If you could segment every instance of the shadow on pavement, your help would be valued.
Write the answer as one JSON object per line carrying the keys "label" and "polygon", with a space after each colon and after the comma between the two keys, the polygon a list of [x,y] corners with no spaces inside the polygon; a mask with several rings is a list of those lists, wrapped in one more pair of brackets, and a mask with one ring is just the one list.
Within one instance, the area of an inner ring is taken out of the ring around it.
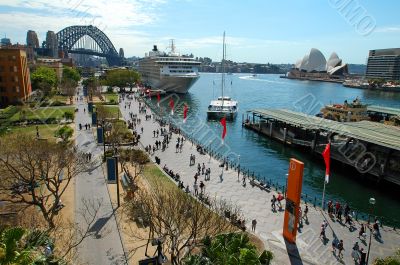
{"label": "shadow on pavement", "polygon": [[286,251],[287,251],[290,262],[291,265],[302,265],[303,263],[302,259],[301,258],[296,244],[291,243],[285,239]]}
{"label": "shadow on pavement", "polygon": [[110,219],[113,216],[114,212],[113,212],[108,216],[99,218],[90,228],[89,231],[89,233],[94,233],[94,235],[96,238],[100,238],[101,237],[100,232]]}

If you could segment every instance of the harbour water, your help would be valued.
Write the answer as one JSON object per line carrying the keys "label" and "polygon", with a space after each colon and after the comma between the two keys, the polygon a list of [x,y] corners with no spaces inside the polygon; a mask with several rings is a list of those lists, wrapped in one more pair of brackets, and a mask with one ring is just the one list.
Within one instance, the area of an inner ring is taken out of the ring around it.
{"label": "harbour water", "polygon": [[[315,115],[325,104],[334,103],[341,103],[345,100],[352,100],[357,97],[367,104],[379,105],[400,108],[400,93],[381,92],[356,89],[343,87],[341,84],[294,80],[279,78],[279,75],[266,75],[235,74],[227,76],[225,94],[239,101],[239,111],[236,121],[227,124],[227,135],[224,145],[237,155],[241,166],[253,172],[257,178],[270,180],[283,186],[285,185],[289,159],[293,157],[305,162],[305,168],[303,182],[303,193],[309,197],[321,200],[325,168],[322,159],[319,161],[309,155],[291,148],[242,128],[242,114],[251,109],[258,108],[284,108]],[[374,208],[374,214],[400,223],[400,199],[395,192],[384,187],[377,188],[374,184],[359,177],[349,176],[349,173],[333,168],[331,174],[331,182],[326,186],[327,199],[336,200],[347,202],[353,207],[364,213],[370,213],[369,197],[374,197],[377,203]],[[222,129],[219,122],[206,121],[206,112],[209,101],[221,95],[220,86],[221,74],[202,73],[200,78],[187,94],[180,98],[189,105],[188,121],[184,126],[188,128],[198,126],[202,122],[202,129],[205,133],[220,136]],[[208,137],[200,137],[201,133],[195,135],[205,146],[209,146]],[[215,149],[220,143],[213,141],[211,144]],[[177,108],[176,115],[182,115],[181,110]]]}

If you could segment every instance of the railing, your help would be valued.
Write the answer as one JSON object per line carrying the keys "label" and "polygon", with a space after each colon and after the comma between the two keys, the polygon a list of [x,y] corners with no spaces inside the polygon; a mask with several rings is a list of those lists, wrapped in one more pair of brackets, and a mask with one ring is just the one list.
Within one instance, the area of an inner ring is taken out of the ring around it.
{"label": "railing", "polygon": [[[268,177],[262,176],[254,171],[244,167],[235,161],[231,161],[226,157],[219,153],[210,146],[202,143],[196,139],[191,135],[186,134],[182,129],[181,133],[190,141],[194,144],[201,146],[205,153],[211,156],[222,163],[228,163],[229,168],[236,171],[240,170],[240,175],[262,184],[264,190],[270,191],[274,190],[283,194],[286,196],[287,187],[279,182]],[[392,219],[381,216],[373,215],[369,214],[352,207],[350,205],[352,214],[354,212],[353,220],[360,221],[366,221],[378,219],[382,228],[384,226],[391,228],[396,231],[400,226],[400,221],[396,219]],[[327,211],[327,204],[330,199],[327,196],[322,206],[322,200],[316,196],[303,193],[301,195],[301,199],[305,204],[310,205],[316,208],[320,208],[324,211]],[[172,124],[179,129],[179,126],[174,119],[170,118],[169,116],[165,117],[160,116],[159,108],[155,106],[151,101],[146,98],[142,98],[146,104],[158,117],[163,122]],[[269,186],[269,190],[264,188]]]}

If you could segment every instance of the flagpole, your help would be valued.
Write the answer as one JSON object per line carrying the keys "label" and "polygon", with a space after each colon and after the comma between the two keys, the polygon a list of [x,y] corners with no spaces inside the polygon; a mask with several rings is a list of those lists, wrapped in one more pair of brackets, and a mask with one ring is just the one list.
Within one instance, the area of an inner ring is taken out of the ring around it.
{"label": "flagpole", "polygon": [[322,209],[325,210],[324,207],[325,209],[324,205],[325,193],[326,184],[326,180],[324,177],[323,195],[322,193]]}

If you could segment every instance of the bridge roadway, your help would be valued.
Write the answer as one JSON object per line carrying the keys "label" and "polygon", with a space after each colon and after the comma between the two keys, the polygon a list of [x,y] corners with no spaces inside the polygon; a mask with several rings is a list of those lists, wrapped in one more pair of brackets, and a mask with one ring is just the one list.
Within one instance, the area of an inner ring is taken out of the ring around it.
{"label": "bridge roadway", "polygon": [[85,239],[79,247],[77,264],[115,265],[126,264],[121,238],[119,233],[110,198],[107,188],[104,174],[101,165],[102,148],[98,146],[91,130],[79,129],[79,124],[92,124],[87,109],[87,104],[79,100],[76,106],[79,110],[76,114],[75,120],[77,136],[76,141],[76,146],[80,152],[92,152],[92,158],[96,163],[88,172],[84,172],[76,177],[75,192],[75,219],[77,224],[84,228],[86,224],[85,219],[79,213],[84,207],[83,200],[94,202],[101,201],[102,203],[95,221],[90,228],[91,235]]}
{"label": "bridge roadway", "polygon": [[[353,244],[357,241],[366,250],[368,245],[357,238],[360,225],[356,223],[356,231],[349,232],[349,228],[330,218],[322,211],[309,205],[308,223],[304,222],[304,226],[299,231],[297,238],[297,247],[286,245],[282,236],[283,216],[283,211],[272,212],[270,202],[274,191],[268,192],[252,186],[247,182],[246,186],[242,185],[242,175],[238,181],[237,172],[230,169],[223,172],[223,182],[219,177],[222,169],[218,166],[221,162],[207,155],[201,155],[196,150],[196,146],[187,140],[183,147],[182,153],[175,153],[175,146],[177,135],[173,134],[169,147],[163,152],[157,151],[151,157],[154,162],[155,155],[161,159],[161,166],[166,165],[175,172],[179,173],[185,185],[189,185],[191,191],[194,180],[193,176],[197,170],[197,166],[189,166],[189,154],[196,154],[196,163],[205,164],[206,168],[211,167],[211,181],[204,181],[203,174],[199,179],[205,182],[206,195],[227,200],[240,206],[246,219],[247,230],[251,230],[251,220],[255,219],[258,221],[255,233],[264,243],[266,247],[274,252],[275,258],[273,264],[355,264],[351,257],[351,251]],[[153,130],[161,129],[159,124],[152,120],[145,121],[144,114],[138,114],[138,101],[126,99],[120,103],[120,110],[125,120],[129,120],[129,112],[137,113],[142,122],[137,128],[138,132],[142,126],[145,132],[141,135],[141,141],[144,146],[154,144],[155,140],[162,140],[160,136],[158,139],[153,138]],[[392,254],[400,247],[400,233],[384,226],[382,233],[383,243],[372,238],[371,259]],[[345,252],[342,263],[333,255],[331,245],[333,234],[344,241]],[[329,225],[326,233],[328,240],[325,244],[319,239],[320,225],[325,218]],[[131,102],[131,108],[125,108],[125,102]],[[302,204],[303,210],[306,205]]]}

